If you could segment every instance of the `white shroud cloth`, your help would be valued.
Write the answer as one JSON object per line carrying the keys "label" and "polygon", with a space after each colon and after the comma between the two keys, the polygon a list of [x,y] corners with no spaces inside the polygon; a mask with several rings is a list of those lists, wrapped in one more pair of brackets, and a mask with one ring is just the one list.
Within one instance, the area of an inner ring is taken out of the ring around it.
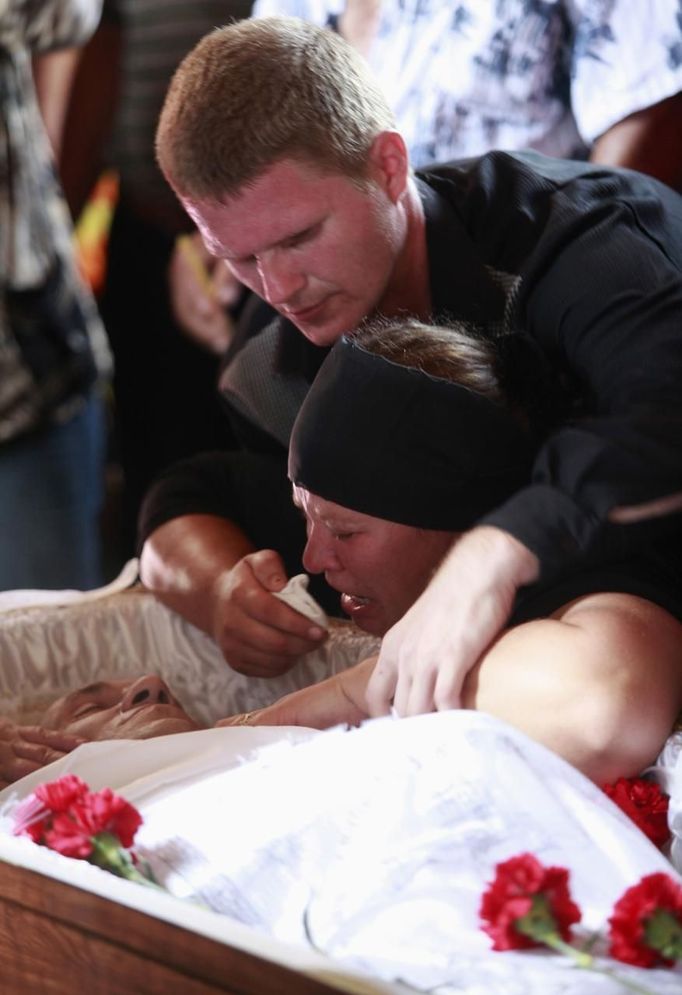
{"label": "white shroud cloth", "polygon": [[[558,757],[505,724],[481,713],[454,711],[401,720],[377,719],[356,730],[216,729],[153,741],[88,744],[43,772],[51,778],[69,770],[80,774],[94,788],[109,784],[137,805],[145,818],[136,845],[162,883],[177,897],[199,899],[212,909],[278,941],[305,947],[310,940],[341,967],[438,993],[502,995],[611,995],[623,991],[617,982],[576,969],[556,953],[494,953],[476,918],[480,897],[498,862],[529,850],[543,862],[569,868],[572,892],[583,911],[583,929],[604,931],[614,901],[644,874],[675,869],[597,787]],[[665,970],[645,971],[611,963],[618,972],[663,995],[680,993],[682,974]],[[3,794],[22,796],[33,788],[35,775]]]}

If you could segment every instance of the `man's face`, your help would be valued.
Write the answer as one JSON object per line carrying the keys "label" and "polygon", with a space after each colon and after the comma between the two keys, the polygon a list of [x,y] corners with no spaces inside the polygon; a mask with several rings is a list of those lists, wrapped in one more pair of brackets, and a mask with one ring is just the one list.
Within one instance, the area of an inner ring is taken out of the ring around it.
{"label": "man's face", "polygon": [[318,346],[328,346],[380,308],[405,239],[405,218],[391,181],[370,162],[368,179],[360,186],[341,174],[328,174],[307,163],[284,158],[265,170],[256,180],[224,203],[182,197],[183,204],[200,231],[210,253],[226,261],[236,277],[296,325],[305,336]]}
{"label": "man's face", "polygon": [[384,520],[345,508],[294,486],[294,501],[303,511],[306,518],[308,538],[303,557],[304,568],[311,573],[323,573],[328,583],[341,593],[341,607],[363,629],[375,635],[382,635],[401,618],[425,588],[438,564],[453,542],[455,533],[420,529]]}
{"label": "man's face", "polygon": [[46,711],[41,724],[47,728],[61,730],[90,740],[121,739],[145,739],[174,733],[191,731],[199,728],[175,700],[164,682],[153,674],[136,679],[97,682],[63,697],[52,703]]}

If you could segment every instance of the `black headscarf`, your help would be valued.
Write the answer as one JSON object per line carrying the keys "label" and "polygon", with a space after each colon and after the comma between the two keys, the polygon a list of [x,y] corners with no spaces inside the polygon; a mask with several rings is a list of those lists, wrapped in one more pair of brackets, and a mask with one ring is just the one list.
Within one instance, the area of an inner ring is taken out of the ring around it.
{"label": "black headscarf", "polygon": [[289,478],[310,492],[345,507],[380,518],[422,528],[464,531],[527,482],[532,458],[531,439],[523,427],[505,407],[468,388],[396,363],[368,351],[346,336],[336,344],[322,366],[302,406],[292,432],[289,455]]}

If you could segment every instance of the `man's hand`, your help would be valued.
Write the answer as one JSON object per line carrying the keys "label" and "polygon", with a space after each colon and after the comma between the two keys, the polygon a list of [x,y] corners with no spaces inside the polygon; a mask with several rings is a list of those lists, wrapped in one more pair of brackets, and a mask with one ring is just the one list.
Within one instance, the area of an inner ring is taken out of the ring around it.
{"label": "man's hand", "polygon": [[224,262],[209,255],[199,234],[179,236],[170,262],[168,274],[171,303],[176,320],[183,330],[205,348],[217,354],[222,354],[230,345],[234,331],[232,321],[227,309],[236,303],[242,291],[241,285]]}
{"label": "man's hand", "polygon": [[298,658],[314,649],[326,639],[328,633],[274,596],[273,592],[282,590],[287,580],[283,564],[278,554],[272,550],[261,550],[246,555],[231,568],[220,575],[214,586],[212,596],[212,633],[231,667],[241,673],[259,677],[274,677],[286,672],[295,664]]}
{"label": "man's hand", "polygon": [[83,742],[81,738],[58,731],[50,730],[37,726],[18,726],[8,721],[0,721],[0,789],[52,762],[60,759]]}
{"label": "man's hand", "polygon": [[464,534],[456,543],[427,588],[407,613],[384,637],[378,662],[367,688],[367,703],[372,716],[388,714],[392,703],[398,714],[404,716],[460,707],[462,687],[466,676],[502,629],[509,618],[517,588],[538,578],[539,565],[536,556],[510,535],[495,527],[483,526]]}
{"label": "man's hand", "polygon": [[253,712],[230,717],[217,722],[215,726],[299,726],[318,729],[325,729],[343,723],[355,725],[369,717],[365,697],[367,684],[376,662],[377,657],[371,657],[345,671],[316,684],[285,696],[274,704]]}

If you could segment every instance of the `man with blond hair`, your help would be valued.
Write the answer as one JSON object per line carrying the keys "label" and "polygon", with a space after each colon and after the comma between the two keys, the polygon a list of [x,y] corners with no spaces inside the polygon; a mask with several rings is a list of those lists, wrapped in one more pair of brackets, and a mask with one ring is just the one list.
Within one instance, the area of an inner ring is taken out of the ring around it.
{"label": "man with blond hair", "polygon": [[[403,714],[459,706],[463,679],[506,623],[517,590],[568,565],[649,545],[674,584],[682,583],[673,554],[680,544],[682,404],[680,400],[682,288],[682,201],[670,189],[636,173],[544,158],[536,153],[493,153],[414,174],[385,100],[360,57],[335,34],[297,20],[273,18],[230,26],[208,35],[182,63],[169,90],[156,137],[160,166],[212,253],[281,314],[281,320],[233,349],[220,386],[247,434],[251,453],[202,458],[163,477],[149,497],[143,520],[142,579],[164,602],[213,635],[236,670],[261,675],[282,672],[325,635],[275,599],[305,542],[302,526],[286,518],[287,489],[283,454],[293,419],[328,347],[370,315],[409,315],[441,323],[449,317],[485,324],[502,343],[512,330],[523,331],[528,348],[574,385],[575,404],[548,427],[528,484],[475,523],[448,555],[421,598],[388,633],[367,693],[373,714],[385,712],[395,697]],[[216,478],[233,490],[230,508],[214,495]]]}

